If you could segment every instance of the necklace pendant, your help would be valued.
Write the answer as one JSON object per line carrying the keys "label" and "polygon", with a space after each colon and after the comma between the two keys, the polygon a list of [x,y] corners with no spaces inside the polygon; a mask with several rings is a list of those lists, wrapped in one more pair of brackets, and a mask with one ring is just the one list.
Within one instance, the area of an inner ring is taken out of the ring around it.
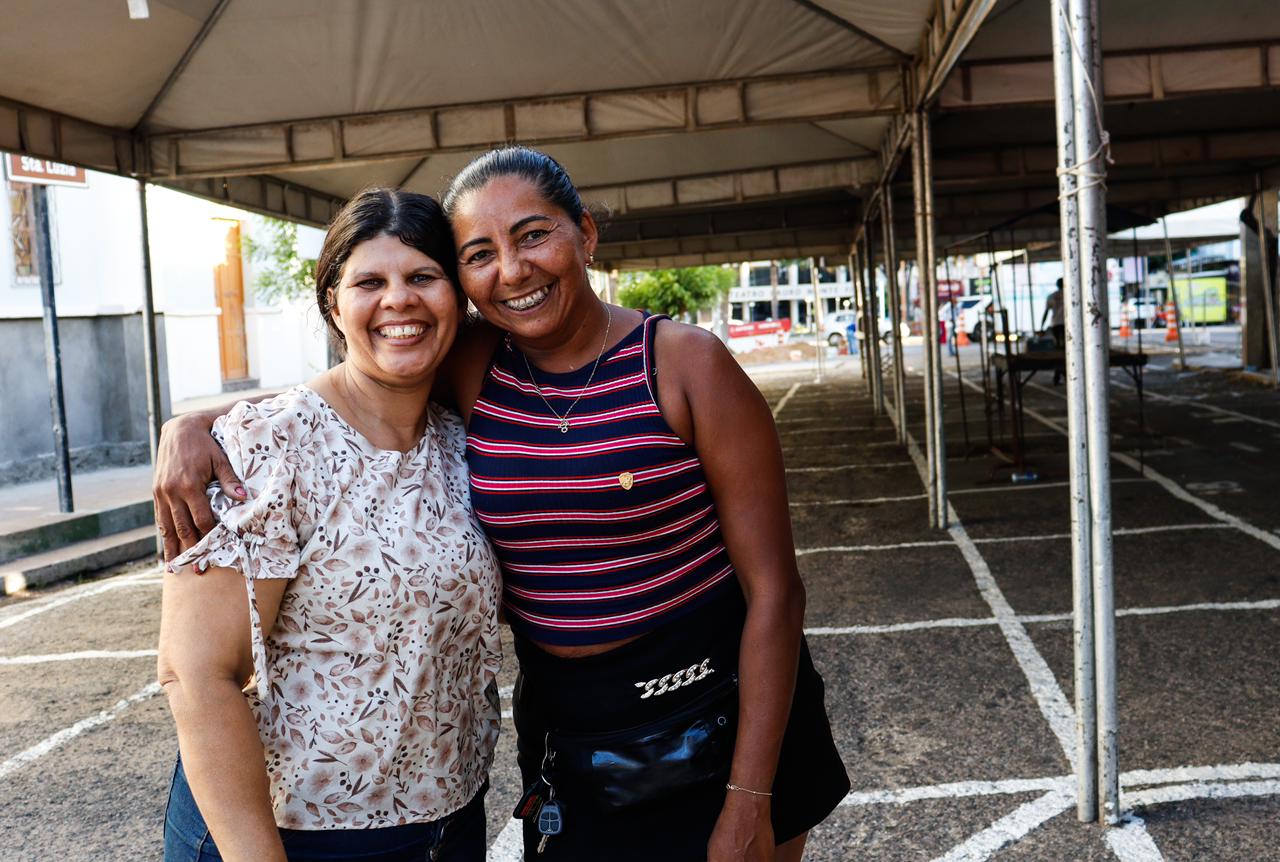
{"label": "necklace pendant", "polygon": [[559,423],[559,429],[560,433],[564,434],[568,432],[570,427],[567,418],[562,418]]}

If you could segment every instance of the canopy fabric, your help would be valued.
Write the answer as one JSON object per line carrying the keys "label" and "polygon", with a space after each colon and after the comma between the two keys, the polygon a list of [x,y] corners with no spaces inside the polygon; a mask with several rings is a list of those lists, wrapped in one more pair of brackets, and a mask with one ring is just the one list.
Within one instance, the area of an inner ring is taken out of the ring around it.
{"label": "canopy fabric", "polygon": [[[649,0],[547,0],[537,3],[484,0],[448,4],[379,0],[148,0],[149,18],[131,20],[125,0],[64,0],[53,9],[42,0],[9,0],[0,45],[0,147],[129,175],[296,221],[324,225],[346,197],[370,184],[394,184],[437,195],[474,155],[509,140],[537,145],[564,163],[590,202],[611,215],[600,260],[619,267],[726,261],[771,255],[844,254],[862,214],[858,206],[881,180],[891,117],[911,107],[926,60],[941,63],[934,138],[939,240],[961,237],[1052,200],[1055,192],[1047,4],[1022,0]],[[1168,0],[1154,16],[1145,0],[1111,0],[1102,8],[1107,98],[1125,108],[1114,134],[1115,187],[1124,205],[1150,215],[1235,194],[1279,153],[1280,20],[1272,0]],[[910,253],[912,212],[908,171],[893,180],[903,253]],[[1224,93],[1236,101],[1230,118],[1215,109]]]}

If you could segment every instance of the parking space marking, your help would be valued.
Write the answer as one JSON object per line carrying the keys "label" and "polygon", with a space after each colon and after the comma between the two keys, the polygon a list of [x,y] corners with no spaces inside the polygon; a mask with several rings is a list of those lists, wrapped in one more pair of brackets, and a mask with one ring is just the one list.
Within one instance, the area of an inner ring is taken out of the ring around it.
{"label": "parking space marking", "polygon": [[785,452],[797,450],[826,449],[871,448],[885,448],[898,446],[897,441],[887,441],[861,442],[848,441],[844,442],[831,442],[788,445],[783,447]]}
{"label": "parking space marking", "polygon": [[[796,550],[796,557],[820,553],[836,553],[881,551],[911,548],[950,546],[954,542],[945,540],[924,540],[926,541],[871,545],[826,546]],[[1209,530],[1230,529],[1232,525],[1219,522],[1212,522],[1125,528],[1117,528],[1112,531],[1113,535],[1140,535],[1191,530]],[[967,539],[974,544],[996,544],[1056,541],[1071,538],[1070,532],[1013,536],[980,537]]]}
{"label": "parking space marking", "polygon": [[1129,862],[1163,862],[1164,858],[1145,828],[1145,821],[1130,811],[1124,816],[1119,826],[1108,829],[1104,834],[1105,841],[1109,849],[1118,857]]}
{"label": "parking space marking", "polygon": [[[1062,481],[1054,482],[1029,482],[1016,484],[1012,483],[985,487],[948,490],[948,496],[988,493],[998,493],[1018,491],[1027,491],[1054,488],[1062,488],[1069,487],[1069,482]],[[1144,477],[1120,477],[1112,480],[1112,484],[1128,484],[1141,483],[1150,481]],[[1053,436],[1058,436],[1055,432]]]}
{"label": "parking space marking", "polygon": [[111,721],[134,705],[157,695],[161,690],[159,682],[152,682],[133,695],[119,701],[111,707],[59,731],[8,759],[0,763],[0,779],[39,759],[53,750],[86,732]]}
{"label": "parking space marking", "polygon": [[1127,800],[1134,808],[1141,808],[1164,804],[1201,799],[1219,799],[1262,796],[1280,795],[1280,780],[1265,780],[1234,783],[1200,782],[1188,784],[1163,786],[1134,791]]}
{"label": "parking space marking", "polygon": [[[887,634],[912,631],[977,627],[997,625],[999,621],[993,617],[973,618],[944,618],[897,623],[858,625],[837,627],[827,626],[808,627],[804,634],[812,636],[833,636]],[[1254,601],[1194,603],[1183,605],[1120,608],[1116,610],[1117,617],[1166,615],[1179,613],[1257,611],[1280,610],[1280,598]],[[1048,614],[1019,614],[1015,618],[1020,624],[1027,625],[1071,621],[1072,613],[1052,613]]]}
{"label": "parking space marking", "polygon": [[1017,841],[1050,820],[1069,810],[1075,804],[1073,792],[1054,790],[1021,805],[1013,811],[995,821],[988,827],[972,835],[946,853],[935,858],[932,862],[978,862],[989,858],[998,851],[1009,844]]}
{"label": "parking space marking", "polygon": [[0,618],[0,629],[10,627],[35,616],[77,601],[117,589],[138,586],[148,586],[162,583],[162,579],[154,576],[154,572],[150,571],[139,575],[122,576],[84,587],[66,590],[38,604],[34,602],[22,603],[13,608],[11,614]]}
{"label": "parking space marking", "polygon": [[1259,447],[1246,443],[1238,441],[1232,441],[1228,444],[1235,448],[1248,453],[1255,454],[1261,453],[1263,450]]}
{"label": "parking space marking", "polygon": [[778,429],[780,436],[784,438],[788,436],[818,433],[839,433],[851,431],[889,430],[888,426],[882,425],[878,426],[868,425],[847,425],[843,426],[828,426],[812,428],[794,429]]}
{"label": "parking space marking", "polygon": [[[1146,397],[1158,401],[1165,401],[1177,404],[1190,406],[1222,416],[1232,416],[1244,421],[1250,422],[1274,428],[1280,429],[1280,422],[1270,420],[1187,398],[1163,394],[1146,389],[1144,393]],[[1129,384],[1118,381],[1112,381],[1111,386],[1131,390],[1136,388]],[[1038,384],[1031,384],[1041,389]]]}
{"label": "parking space marking", "polygon": [[775,419],[803,384],[799,382],[795,382],[791,386],[778,402],[771,412]]}
{"label": "parking space marking", "polygon": [[524,855],[522,821],[512,818],[506,824],[490,846],[486,858],[486,862],[518,862]]}
{"label": "parking space marking", "polygon": [[63,661],[78,661],[100,659],[128,659],[152,657],[157,656],[157,650],[153,649],[126,651],[92,650],[40,655],[0,656],[0,666],[36,664]]}
{"label": "parking space marking", "polygon": [[788,468],[784,471],[789,474],[794,473],[809,473],[832,472],[893,467],[912,466],[912,461],[892,461],[860,464]]}
{"label": "parking space marking", "polygon": [[788,504],[793,507],[814,506],[861,505],[870,505],[894,502],[903,502],[924,499],[928,498],[926,494],[916,494],[912,495],[890,496],[869,498],[830,500],[802,501],[794,501]]}
{"label": "parking space marking", "polygon": [[[1190,493],[1175,482],[1157,471],[1149,465],[1145,465],[1145,475],[1158,484],[1174,497],[1194,505],[1212,517],[1241,531],[1280,551],[1280,537],[1267,532]],[[1060,425],[1044,417],[1032,408],[1025,408],[1025,413],[1043,424],[1056,429],[1065,436],[1067,430]],[[1135,470],[1142,469],[1143,465],[1127,454],[1113,451],[1112,458]]]}

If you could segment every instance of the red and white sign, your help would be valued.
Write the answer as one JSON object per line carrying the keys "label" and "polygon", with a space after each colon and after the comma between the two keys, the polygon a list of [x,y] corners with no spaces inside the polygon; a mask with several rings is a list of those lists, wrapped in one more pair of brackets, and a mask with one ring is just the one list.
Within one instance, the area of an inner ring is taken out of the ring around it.
{"label": "red and white sign", "polygon": [[85,168],[25,155],[5,153],[4,158],[5,175],[10,181],[36,184],[86,188],[88,184]]}
{"label": "red and white sign", "polygon": [[791,328],[791,320],[787,318],[774,321],[766,321],[729,325],[729,338],[743,338],[772,335],[778,335],[789,332]]}

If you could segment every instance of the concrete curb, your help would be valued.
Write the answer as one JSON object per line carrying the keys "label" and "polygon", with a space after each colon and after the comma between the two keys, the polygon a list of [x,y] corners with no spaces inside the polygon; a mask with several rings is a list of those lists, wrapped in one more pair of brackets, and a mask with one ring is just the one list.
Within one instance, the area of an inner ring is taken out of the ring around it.
{"label": "concrete curb", "polygon": [[26,557],[0,566],[0,595],[8,595],[24,589],[46,585],[84,573],[157,555],[157,539],[154,527],[150,525],[77,543],[51,551]]}
{"label": "concrete curb", "polygon": [[0,566],[36,554],[41,554],[74,544],[128,531],[154,523],[153,501],[145,500],[108,509],[72,515],[36,527],[0,534]]}

